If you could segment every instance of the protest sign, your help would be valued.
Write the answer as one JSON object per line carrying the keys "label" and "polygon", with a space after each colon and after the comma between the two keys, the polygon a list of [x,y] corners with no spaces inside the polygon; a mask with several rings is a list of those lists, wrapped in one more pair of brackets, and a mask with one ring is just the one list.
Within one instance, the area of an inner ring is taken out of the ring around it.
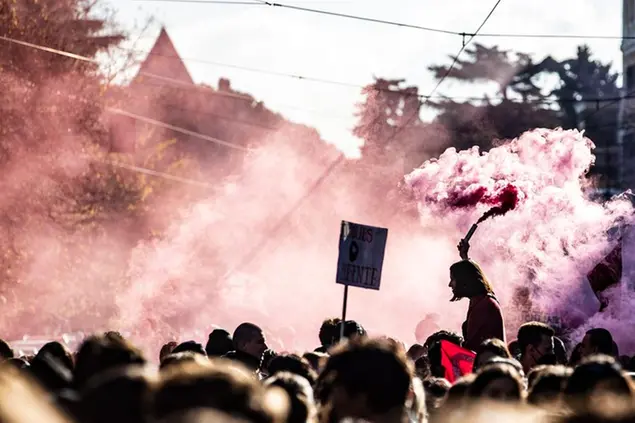
{"label": "protest sign", "polygon": [[336,282],[344,285],[376,290],[380,289],[381,276],[388,233],[387,229],[343,221],[340,235]]}

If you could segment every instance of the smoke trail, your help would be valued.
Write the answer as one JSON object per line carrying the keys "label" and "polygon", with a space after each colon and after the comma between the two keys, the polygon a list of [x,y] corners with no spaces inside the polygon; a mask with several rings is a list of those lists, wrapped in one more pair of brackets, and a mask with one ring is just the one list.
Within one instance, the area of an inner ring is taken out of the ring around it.
{"label": "smoke trail", "polygon": [[481,216],[476,223],[479,224],[491,217],[503,215],[510,211],[515,209],[518,203],[518,190],[513,184],[508,184],[494,199],[494,203],[499,203],[500,205],[492,207]]}
{"label": "smoke trail", "polygon": [[470,192],[455,192],[449,193],[447,200],[448,207],[455,209],[471,207],[481,204],[495,205],[487,211],[477,220],[477,224],[481,223],[491,217],[496,216],[501,216],[513,209],[517,206],[519,199],[519,190],[513,184],[509,183],[496,193],[492,193],[488,192],[487,188],[482,186],[477,187]]}

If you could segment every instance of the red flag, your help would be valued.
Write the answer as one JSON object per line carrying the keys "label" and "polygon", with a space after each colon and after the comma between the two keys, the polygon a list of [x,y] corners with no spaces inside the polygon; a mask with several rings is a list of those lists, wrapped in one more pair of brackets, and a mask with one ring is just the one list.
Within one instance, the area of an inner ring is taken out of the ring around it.
{"label": "red flag", "polygon": [[441,363],[445,369],[445,377],[450,383],[454,383],[459,378],[464,375],[471,373],[473,369],[473,365],[476,354],[469,350],[465,349],[445,340],[441,340]]}
{"label": "red flag", "polygon": [[622,276],[622,241],[620,238],[616,247],[599,263],[591,270],[587,276],[592,289],[600,301],[601,303],[601,309],[605,308],[608,305],[605,301],[601,294],[606,289],[619,283]]}

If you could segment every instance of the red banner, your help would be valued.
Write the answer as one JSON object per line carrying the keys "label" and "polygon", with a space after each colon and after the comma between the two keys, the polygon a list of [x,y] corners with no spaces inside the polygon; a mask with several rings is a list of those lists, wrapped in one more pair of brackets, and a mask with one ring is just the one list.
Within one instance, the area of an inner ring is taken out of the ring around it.
{"label": "red banner", "polygon": [[441,363],[445,369],[445,378],[451,383],[453,383],[462,376],[471,373],[473,369],[473,365],[475,357],[475,353],[471,351],[458,346],[446,340],[441,340]]}

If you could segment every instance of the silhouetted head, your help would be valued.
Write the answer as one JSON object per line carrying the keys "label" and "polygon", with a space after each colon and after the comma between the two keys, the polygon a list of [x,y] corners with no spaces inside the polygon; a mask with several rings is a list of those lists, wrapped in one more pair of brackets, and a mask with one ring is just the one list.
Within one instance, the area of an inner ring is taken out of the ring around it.
{"label": "silhouetted head", "polygon": [[511,359],[512,356],[504,342],[497,339],[489,339],[480,344],[476,351],[476,356],[474,362],[474,371],[476,371],[485,365],[490,360],[494,357],[497,357]]}
{"label": "silhouetted head", "polygon": [[180,344],[172,350],[172,354],[177,354],[183,352],[191,352],[205,356],[207,356],[206,352],[202,345],[192,340],[190,340]]}
{"label": "silhouetted head", "polygon": [[327,349],[331,347],[338,337],[339,333],[337,331],[338,325],[342,320],[338,318],[330,318],[323,321],[319,331],[319,336],[320,342],[323,347]]}
{"label": "silhouetted head", "polygon": [[338,342],[341,341],[340,337],[342,329],[342,325],[344,327],[343,334],[345,339],[351,339],[359,337],[363,337],[367,335],[367,333],[363,326],[359,323],[353,320],[348,320],[344,322],[340,321],[336,328],[336,339]]}
{"label": "silhouetted head", "polygon": [[0,340],[0,361],[7,360],[13,358],[14,358],[15,355],[13,350],[7,342],[1,339]]}
{"label": "silhouetted head", "polygon": [[490,284],[479,265],[470,260],[463,260],[454,264],[450,268],[450,281],[449,286],[452,290],[453,294],[451,301],[457,301],[464,298],[471,298],[483,295],[494,294],[493,290]]}
{"label": "silhouetted head", "polygon": [[519,328],[518,335],[518,341],[521,352],[521,358],[525,371],[528,372],[534,367],[542,364],[549,365],[554,365],[558,362],[554,350],[554,330],[548,325],[538,322],[529,322],[524,324]]}
{"label": "silhouetted head", "polygon": [[601,354],[609,356],[615,356],[613,337],[608,330],[601,328],[595,328],[586,332],[585,336],[583,339],[580,352],[582,358],[589,357],[589,356]]}
{"label": "silhouetted head", "polygon": [[236,350],[247,354],[261,360],[263,354],[268,348],[262,329],[251,323],[243,323],[237,327],[233,335],[233,342]]}
{"label": "silhouetted head", "polygon": [[220,329],[214,329],[209,335],[207,343],[205,348],[206,352],[209,357],[221,357],[233,350],[233,343],[231,335],[226,330]]}
{"label": "silhouetted head", "polygon": [[320,376],[316,388],[316,397],[329,413],[330,421],[338,421],[348,417],[376,421],[375,417],[397,411],[403,411],[411,388],[414,374],[412,365],[405,352],[398,344],[385,339],[369,339],[365,337],[357,337],[335,347]]}

